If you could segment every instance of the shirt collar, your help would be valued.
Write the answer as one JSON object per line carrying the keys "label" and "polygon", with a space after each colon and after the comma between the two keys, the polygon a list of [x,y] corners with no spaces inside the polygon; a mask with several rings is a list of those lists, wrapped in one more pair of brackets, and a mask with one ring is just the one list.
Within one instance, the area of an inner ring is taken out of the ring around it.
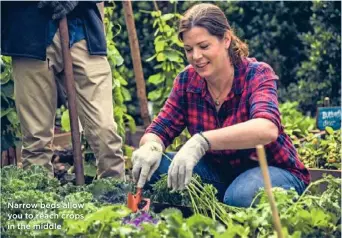
{"label": "shirt collar", "polygon": [[[189,83],[187,87],[187,92],[197,93],[201,93],[201,96],[204,97],[206,93],[206,83],[203,77],[200,76],[191,65],[187,66],[188,70]],[[234,67],[234,79],[232,89],[235,95],[242,94],[243,90],[244,90],[245,78],[246,77],[245,73],[248,65],[248,61],[247,59],[243,59],[241,63],[239,65],[235,66]]]}

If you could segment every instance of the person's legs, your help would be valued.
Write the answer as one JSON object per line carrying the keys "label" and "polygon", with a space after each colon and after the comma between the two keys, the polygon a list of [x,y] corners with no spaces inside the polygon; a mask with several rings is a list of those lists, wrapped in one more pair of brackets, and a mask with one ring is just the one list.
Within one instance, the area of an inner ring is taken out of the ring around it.
{"label": "person's legs", "polygon": [[[219,173],[216,167],[211,164],[208,159],[204,158],[202,158],[195,167],[193,173],[194,174],[198,174],[201,178],[203,183],[211,184],[218,190],[218,194],[217,195],[218,199],[222,201],[223,196],[227,186],[219,175]],[[163,156],[160,164],[158,168],[154,174],[152,175],[151,179],[148,184],[153,184],[160,179],[160,175],[167,174],[168,170],[169,167],[171,163],[170,159],[172,160],[176,153],[174,152],[166,153],[166,154],[169,158]]]}
{"label": "person's legs", "polygon": [[124,161],[122,149],[122,140],[117,131],[117,125],[114,120],[112,93],[112,75],[110,66],[106,56],[101,56],[89,55],[85,39],[74,44],[71,49],[71,53],[73,60],[74,77],[76,86],[78,111],[82,126],[83,126],[85,135],[97,159],[97,174],[101,177],[115,177],[124,178],[125,174],[124,165]]}
{"label": "person's legs", "polygon": [[[244,172],[237,177],[229,186],[225,193],[223,200],[225,204],[233,206],[242,207],[246,207],[250,206],[253,199],[255,195],[256,195],[260,188],[264,187],[264,183],[262,173],[260,167],[255,167]],[[293,175],[289,171],[276,167],[268,166],[272,187],[281,187],[287,189],[294,188],[300,195],[304,191],[306,187],[304,183],[299,179]]]}
{"label": "person's legs", "polygon": [[55,74],[61,69],[61,65],[56,61],[55,47],[52,45],[47,48],[47,60],[43,61],[29,58],[13,57],[12,61],[13,65],[13,77],[15,84],[14,90],[18,115],[20,122],[22,134],[22,151],[23,169],[27,168],[31,165],[41,165],[48,169],[50,175],[53,176],[53,167],[51,161],[53,156],[52,143],[54,132],[54,124],[57,102],[57,94],[56,87]]}

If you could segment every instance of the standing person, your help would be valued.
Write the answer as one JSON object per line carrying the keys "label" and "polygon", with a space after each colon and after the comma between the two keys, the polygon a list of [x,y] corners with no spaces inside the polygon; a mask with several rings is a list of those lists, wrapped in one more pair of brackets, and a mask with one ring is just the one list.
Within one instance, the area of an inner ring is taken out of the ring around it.
{"label": "standing person", "polygon": [[[218,198],[225,203],[234,206],[246,207],[250,205],[254,196],[260,188],[264,186],[262,174],[257,159],[255,146],[259,144],[265,145],[272,185],[288,189],[293,188],[301,195],[310,181],[310,176],[307,170],[299,159],[296,150],[281,124],[278,106],[276,82],[278,77],[270,66],[253,58],[248,58],[248,47],[234,33],[221,9],[214,5],[205,3],[196,5],[189,9],[180,21],[179,28],[179,38],[183,41],[186,57],[190,64],[176,77],[171,93],[159,114],[147,129],[140,142],[140,147],[133,155],[133,175],[138,187],[143,187],[146,181],[154,182],[164,173],[168,173],[168,186],[174,190],[182,190],[190,182],[193,172],[199,175],[203,182],[212,184],[218,189]],[[173,161],[171,162],[162,154],[166,147],[182,132],[186,126],[192,136],[176,154],[169,154]]]}
{"label": "standing person", "polygon": [[33,164],[42,165],[53,175],[53,166],[51,162],[53,154],[51,147],[53,140],[57,99],[56,80],[63,80],[63,62],[60,36],[58,30],[58,24],[60,19],[67,15],[70,41],[70,49],[73,62],[73,67],[77,96],[77,107],[80,119],[86,137],[97,159],[97,172],[99,177],[115,177],[124,178],[124,162],[122,150],[122,140],[116,130],[116,124],[113,118],[112,85],[112,78],[111,69],[106,57],[106,42],[102,19],[95,1],[43,1],[38,2],[24,1],[20,2],[2,2],[1,16],[2,22],[2,32],[1,53],[12,57],[17,112],[19,117],[23,136],[22,140],[23,144],[22,149],[23,167],[26,168]]}

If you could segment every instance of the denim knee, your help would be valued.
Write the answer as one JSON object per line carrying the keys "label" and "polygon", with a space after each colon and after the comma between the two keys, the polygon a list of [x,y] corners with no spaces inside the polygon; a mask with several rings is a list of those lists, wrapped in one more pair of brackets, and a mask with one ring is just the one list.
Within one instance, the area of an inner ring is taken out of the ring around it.
{"label": "denim knee", "polygon": [[229,186],[225,193],[223,200],[224,203],[230,206],[243,207],[248,207],[250,206],[252,202],[254,197],[258,191],[259,188],[247,186]]}
{"label": "denim knee", "polygon": [[[239,175],[232,183],[228,188],[225,193],[223,200],[225,204],[232,206],[242,207],[246,207],[250,206],[252,202],[254,197],[260,189],[264,187],[264,183],[263,178],[260,167],[255,167],[257,168],[250,169]],[[299,179],[288,171],[287,170],[272,166],[268,166],[272,186],[277,187],[281,187],[285,189],[295,188],[300,195],[305,189],[305,184]]]}

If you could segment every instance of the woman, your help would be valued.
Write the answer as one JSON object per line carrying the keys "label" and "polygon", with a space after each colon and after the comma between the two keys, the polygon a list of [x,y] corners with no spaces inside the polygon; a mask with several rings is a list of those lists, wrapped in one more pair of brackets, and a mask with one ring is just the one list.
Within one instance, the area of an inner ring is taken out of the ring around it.
{"label": "woman", "polygon": [[[276,82],[278,78],[270,66],[253,58],[248,58],[248,47],[234,34],[224,14],[217,6],[210,4],[198,4],[189,9],[181,20],[179,28],[179,37],[183,42],[187,59],[190,64],[175,79],[172,92],[158,116],[147,129],[140,143],[140,147],[133,155],[133,177],[138,183],[138,187],[143,187],[146,181],[152,178],[152,182],[159,178],[160,174],[168,172],[168,186],[174,190],[182,190],[190,182],[193,172],[199,174],[204,182],[213,184],[218,189],[218,198],[228,205],[246,207],[250,205],[253,198],[259,189],[264,186],[261,171],[258,165],[255,146],[259,144],[265,145],[272,185],[287,189],[294,188],[300,195],[311,181],[308,171],[300,161],[297,153],[289,137],[284,131],[280,121],[280,114],[278,108]],[[167,158],[162,156],[162,152],[186,126],[192,136],[172,158],[172,164]]]}

